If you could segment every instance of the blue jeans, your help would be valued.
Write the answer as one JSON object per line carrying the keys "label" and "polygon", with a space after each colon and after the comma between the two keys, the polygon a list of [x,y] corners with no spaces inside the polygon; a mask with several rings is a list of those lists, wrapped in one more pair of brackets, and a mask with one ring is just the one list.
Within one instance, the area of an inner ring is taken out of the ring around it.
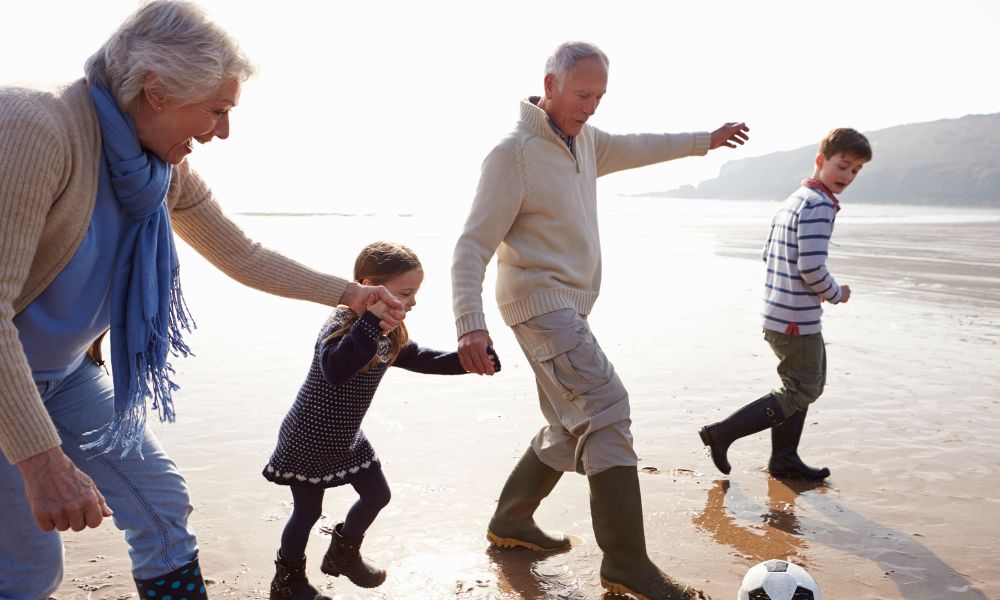
{"label": "blue jeans", "polygon": [[[137,579],[153,578],[170,572],[197,558],[197,543],[188,522],[192,507],[185,481],[149,429],[145,431],[142,447],[143,460],[133,454],[123,459],[118,451],[102,454],[80,450],[79,446],[86,441],[82,434],[100,427],[111,419],[113,412],[113,391],[111,379],[102,369],[85,359],[79,368],[61,380],[38,382],[39,392],[62,440],[62,449],[79,469],[91,477],[113,511],[113,523],[124,532],[132,563],[132,575]],[[31,513],[19,469],[5,461],[0,462],[0,599],[34,600],[51,596],[60,585],[63,575],[63,547],[59,532],[42,532]]]}

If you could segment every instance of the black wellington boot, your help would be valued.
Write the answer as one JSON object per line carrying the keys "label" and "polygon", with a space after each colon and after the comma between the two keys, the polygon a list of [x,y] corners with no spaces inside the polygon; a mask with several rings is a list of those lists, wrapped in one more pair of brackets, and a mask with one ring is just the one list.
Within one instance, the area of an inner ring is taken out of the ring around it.
{"label": "black wellington boot", "polygon": [[190,600],[207,598],[205,583],[202,577],[198,560],[195,560],[167,574],[158,577],[142,580],[134,579],[141,600],[158,600],[162,598],[176,598],[184,597]]}
{"label": "black wellington boot", "polygon": [[276,572],[270,586],[270,600],[331,600],[330,598],[322,594],[309,583],[306,573],[306,558],[296,562],[284,561],[279,554],[275,561]]}
{"label": "black wellington boot", "polygon": [[704,444],[710,448],[712,460],[721,473],[727,474],[731,473],[731,466],[727,458],[727,450],[735,440],[764,430],[782,423],[785,419],[776,399],[773,395],[769,394],[744,406],[722,421],[704,427],[698,432]]}
{"label": "black wellington boot", "polygon": [[799,478],[809,480],[821,480],[830,476],[830,470],[825,467],[817,469],[807,465],[802,461],[797,452],[798,446],[804,426],[808,408],[794,414],[779,425],[772,427],[771,433],[772,445],[772,451],[768,469],[771,475],[776,478]]}
{"label": "black wellington boot", "polygon": [[544,532],[534,521],[533,514],[541,502],[552,490],[561,477],[563,472],[552,469],[539,459],[533,449],[529,447],[509,476],[501,493],[496,510],[488,526],[487,539],[495,546],[506,548],[522,547],[535,551],[549,551],[567,548],[570,544],[569,539],[562,534]]}
{"label": "black wellington boot", "polygon": [[613,594],[628,595],[644,600],[681,600],[708,599],[703,592],[678,583],[664,573],[648,558],[645,541],[639,481],[636,467],[612,467],[596,475],[589,476],[592,521],[596,540],[603,553],[600,576],[602,586]]}
{"label": "black wellington boot", "polygon": [[364,537],[348,538],[342,535],[343,522],[335,526],[330,546],[323,560],[321,567],[322,572],[334,576],[344,575],[357,586],[365,588],[373,588],[382,584],[386,578],[386,572],[371,565],[360,556],[360,548]]}

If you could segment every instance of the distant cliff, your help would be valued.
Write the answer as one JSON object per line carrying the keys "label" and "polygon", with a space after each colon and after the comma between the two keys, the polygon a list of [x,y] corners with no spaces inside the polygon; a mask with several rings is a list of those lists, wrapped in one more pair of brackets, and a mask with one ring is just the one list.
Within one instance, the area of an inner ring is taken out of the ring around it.
{"label": "distant cliff", "polygon": [[[852,202],[927,204],[1000,207],[1000,113],[897,126],[865,133],[872,143],[874,157],[844,194]],[[686,186],[665,192],[657,192],[640,195],[685,198],[757,199],[783,199],[796,188],[800,180],[812,174],[816,144],[796,149],[725,163],[718,177],[694,186]]]}

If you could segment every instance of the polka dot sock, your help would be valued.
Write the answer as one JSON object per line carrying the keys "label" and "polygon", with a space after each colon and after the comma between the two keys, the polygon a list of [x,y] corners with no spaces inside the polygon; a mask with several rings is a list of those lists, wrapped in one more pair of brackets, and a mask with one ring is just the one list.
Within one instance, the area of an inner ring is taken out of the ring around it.
{"label": "polka dot sock", "polygon": [[144,580],[135,580],[139,594],[138,600],[201,600],[207,598],[205,585],[197,559],[163,576]]}

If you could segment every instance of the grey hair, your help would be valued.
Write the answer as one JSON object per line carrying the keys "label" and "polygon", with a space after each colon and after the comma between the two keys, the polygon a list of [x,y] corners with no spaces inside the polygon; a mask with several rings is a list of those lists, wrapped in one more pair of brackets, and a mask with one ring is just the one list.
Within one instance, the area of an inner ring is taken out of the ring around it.
{"label": "grey hair", "polygon": [[211,21],[200,7],[190,2],[175,0],[155,0],[144,5],[125,20],[96,53],[85,62],[85,73],[88,84],[107,87],[125,111],[134,114],[141,100],[148,72],[154,74],[156,91],[167,99],[184,105],[209,98],[227,79],[244,82],[254,74],[255,69],[233,38],[217,24]]}
{"label": "grey hair", "polygon": [[575,69],[578,61],[594,56],[599,56],[607,68],[611,65],[606,54],[594,44],[580,41],[570,41],[560,45],[546,61],[545,68],[545,75],[554,74],[557,83],[557,87],[561,89],[565,82]]}

